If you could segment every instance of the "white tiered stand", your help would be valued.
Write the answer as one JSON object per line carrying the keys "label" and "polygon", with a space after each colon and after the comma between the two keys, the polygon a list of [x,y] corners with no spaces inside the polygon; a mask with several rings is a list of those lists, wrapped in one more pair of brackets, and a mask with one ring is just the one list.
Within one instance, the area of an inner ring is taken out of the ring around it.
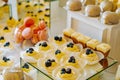
{"label": "white tiered stand", "polygon": [[103,24],[100,22],[100,18],[98,16],[97,18],[93,17],[89,17],[85,16],[83,11],[71,11],[67,10],[67,27],[71,27],[77,31],[78,31],[92,38],[97,39],[102,42],[105,42],[111,45],[112,49],[111,47],[110,55],[108,56],[114,57],[112,58],[117,59],[120,64],[120,23],[116,25],[107,25]]}

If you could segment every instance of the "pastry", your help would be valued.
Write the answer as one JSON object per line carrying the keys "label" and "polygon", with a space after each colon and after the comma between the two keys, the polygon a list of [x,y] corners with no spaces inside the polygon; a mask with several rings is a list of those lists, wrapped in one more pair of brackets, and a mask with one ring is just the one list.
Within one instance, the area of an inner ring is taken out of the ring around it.
{"label": "pastry", "polygon": [[79,56],[82,58],[87,60],[89,62],[86,64],[91,65],[98,63],[102,58],[104,58],[101,52],[98,56],[98,53],[93,50],[88,48],[89,49],[85,49],[85,51]]}
{"label": "pastry", "polygon": [[101,19],[101,21],[103,24],[114,25],[119,23],[119,15],[118,14],[114,12],[107,11],[103,13]]}
{"label": "pastry", "polygon": [[107,0],[105,0],[100,3],[100,7],[102,12],[109,11],[113,11],[114,5],[111,1]]}
{"label": "pastry", "polygon": [[77,71],[77,69],[73,67],[69,66],[63,67],[65,66],[61,66],[61,67],[56,68],[53,72],[52,74],[55,79],[58,80],[78,80],[78,77],[81,76],[81,73]]}
{"label": "pastry", "polygon": [[72,52],[74,53],[75,52],[80,52],[81,50],[81,49],[78,45],[71,42],[68,42],[65,46],[64,50],[67,51],[69,52],[67,53]]}
{"label": "pastry", "polygon": [[68,9],[72,11],[77,11],[81,10],[82,6],[82,2],[81,4],[80,0],[69,0],[69,2],[68,0],[66,4],[67,8]]}
{"label": "pastry", "polygon": [[97,5],[89,5],[85,7],[85,15],[88,16],[92,17],[96,17],[100,16],[100,11],[101,13],[100,7]]}
{"label": "pastry", "polygon": [[10,28],[7,26],[6,25],[3,29],[3,32],[6,33],[10,32]]}
{"label": "pastry", "polygon": [[71,38],[71,36],[75,31],[71,28],[67,28],[63,30],[63,32],[64,36]]}
{"label": "pastry", "polygon": [[77,37],[78,43],[80,43],[84,46],[82,47],[86,47],[86,44],[91,38],[87,36],[81,35],[83,36],[79,36]]}
{"label": "pastry", "polygon": [[5,42],[6,41],[3,35],[2,37],[1,35],[0,40],[0,44]]}
{"label": "pastry", "polygon": [[42,58],[44,59],[40,59],[38,60],[38,64],[37,64],[39,69],[43,70],[45,72],[50,75],[52,75],[52,71],[57,67],[60,65],[56,62],[56,60],[52,58],[45,58],[47,59]]}
{"label": "pastry", "polygon": [[37,52],[37,51],[34,50],[34,48],[28,48],[30,49],[25,50],[27,51],[21,52],[21,57],[22,57],[24,61],[31,63],[36,63],[39,58],[43,57],[43,55],[42,54]]}
{"label": "pastry", "polygon": [[3,70],[7,68],[11,68],[14,64],[14,62],[12,58],[9,58],[4,56],[1,60],[0,58],[0,70]]}
{"label": "pastry", "polygon": [[29,65],[27,64],[29,63],[24,63],[24,66],[23,64],[22,69],[25,75],[25,79],[28,80],[35,80],[33,79],[37,80],[37,70],[36,70],[32,67]]}
{"label": "pastry", "polygon": [[88,47],[95,50],[97,45],[100,43],[99,41],[95,39],[92,39],[90,40],[86,43],[87,47]]}
{"label": "pastry", "polygon": [[96,50],[102,52],[105,58],[106,57],[107,57],[111,48],[109,44],[103,43],[100,44],[96,46]]}
{"label": "pastry", "polygon": [[96,4],[96,0],[82,0],[82,2],[84,6],[91,5],[95,5]]}
{"label": "pastry", "polygon": [[82,36],[84,35],[78,32],[75,32],[71,34],[71,39],[72,39],[74,43],[78,43],[78,42],[77,38],[81,36]]}

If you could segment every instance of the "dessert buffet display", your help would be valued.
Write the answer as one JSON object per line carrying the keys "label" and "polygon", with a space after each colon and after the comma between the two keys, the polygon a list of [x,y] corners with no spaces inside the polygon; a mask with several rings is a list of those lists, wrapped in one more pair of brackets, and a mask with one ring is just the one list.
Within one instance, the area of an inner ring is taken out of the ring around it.
{"label": "dessert buffet display", "polygon": [[27,62],[41,71],[50,77],[56,80],[85,80],[87,79],[98,72],[102,70],[106,67],[108,67],[108,65],[104,65],[104,64],[108,64],[107,62],[103,64],[99,63],[104,59],[106,59],[108,55],[111,48],[110,45],[101,42],[95,39],[93,39],[78,32],[77,32],[70,28],[68,28],[63,31],[63,35],[60,35],[48,38],[48,41],[44,41],[44,40],[37,43],[36,45],[21,52],[21,57],[24,62]]}

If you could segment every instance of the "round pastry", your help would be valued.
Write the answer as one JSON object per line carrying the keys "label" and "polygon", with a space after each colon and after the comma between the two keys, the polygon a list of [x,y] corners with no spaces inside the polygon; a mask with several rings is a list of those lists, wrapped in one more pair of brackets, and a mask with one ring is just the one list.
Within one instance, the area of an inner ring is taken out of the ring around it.
{"label": "round pastry", "polygon": [[3,70],[7,68],[11,68],[13,66],[14,62],[12,58],[11,57],[9,58],[4,56],[1,60],[0,58],[0,70]]}
{"label": "round pastry", "polygon": [[114,12],[107,11],[103,13],[101,18],[101,22],[105,24],[112,25],[120,23],[119,22],[119,18],[118,14]]}
{"label": "round pastry", "polygon": [[33,49],[35,48],[28,48],[30,49],[25,50],[27,51],[21,52],[21,57],[22,57],[24,61],[31,63],[36,63],[39,58],[40,58],[44,56]]}
{"label": "round pastry", "polygon": [[66,5],[69,10],[73,11],[77,11],[81,10],[82,4],[80,1],[81,0],[71,0],[67,1]]}
{"label": "round pastry", "polygon": [[0,39],[0,43],[4,43],[5,41],[5,40],[4,36],[1,36]]}
{"label": "round pastry", "polygon": [[52,76],[57,80],[78,80],[78,79],[81,75],[81,73],[75,68],[71,66],[65,66],[67,67],[62,66],[57,68],[53,71]]}
{"label": "round pastry", "polygon": [[59,65],[54,58],[41,58],[43,59],[39,59],[37,64],[38,68],[42,70],[42,71],[47,73],[47,74],[51,75],[53,70],[57,67],[59,66]]}
{"label": "round pastry", "polygon": [[91,5],[95,5],[96,1],[97,0],[82,0],[82,2],[84,6]]}
{"label": "round pastry", "polygon": [[96,17],[100,16],[100,11],[101,11],[99,6],[97,5],[88,5],[87,7],[86,5],[85,11],[85,15],[88,16],[92,17]]}
{"label": "round pastry", "polygon": [[108,11],[113,11],[114,6],[112,2],[108,0],[105,0],[100,3],[100,7],[103,12]]}
{"label": "round pastry", "polygon": [[86,64],[91,65],[98,63],[102,58],[103,60],[104,56],[101,54],[103,53],[98,53],[94,51],[91,49],[88,48],[84,50],[84,52],[79,56],[82,58],[86,59],[88,63]]}

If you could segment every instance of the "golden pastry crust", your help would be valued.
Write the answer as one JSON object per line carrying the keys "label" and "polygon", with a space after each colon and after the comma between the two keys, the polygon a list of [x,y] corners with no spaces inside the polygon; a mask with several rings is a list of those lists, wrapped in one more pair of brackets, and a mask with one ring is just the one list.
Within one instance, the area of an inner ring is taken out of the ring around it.
{"label": "golden pastry crust", "polygon": [[109,52],[111,48],[111,46],[110,45],[105,43],[102,43],[96,46],[97,51],[98,51],[102,52],[105,57],[107,57]]}
{"label": "golden pastry crust", "polygon": [[78,43],[78,42],[77,38],[84,35],[82,35],[82,34],[78,32],[74,32],[71,36],[72,40],[76,43]]}
{"label": "golden pastry crust", "polygon": [[65,28],[63,32],[64,36],[65,36],[70,38],[71,36],[75,31],[71,28],[67,28],[66,30]]}
{"label": "golden pastry crust", "polygon": [[100,43],[99,41],[95,39],[92,39],[86,43],[87,47],[91,48],[95,50],[96,46]]}

